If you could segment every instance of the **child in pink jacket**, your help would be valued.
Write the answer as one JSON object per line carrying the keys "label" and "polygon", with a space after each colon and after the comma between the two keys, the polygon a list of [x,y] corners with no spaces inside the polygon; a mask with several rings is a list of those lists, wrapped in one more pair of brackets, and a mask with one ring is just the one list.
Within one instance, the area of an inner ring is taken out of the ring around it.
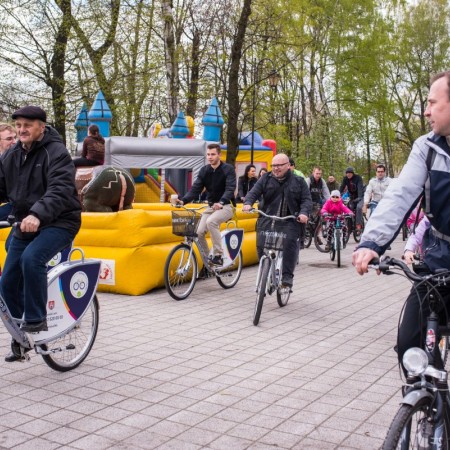
{"label": "child in pink jacket", "polygon": [[[353,215],[353,213],[348,207],[343,204],[339,190],[333,190],[331,193],[331,197],[326,201],[321,210],[321,214],[328,220],[327,237],[327,243],[325,247],[325,251],[330,251],[331,247],[332,235],[333,237],[334,224],[336,220],[336,216],[344,214]],[[342,230],[343,236],[343,242],[346,242],[347,231],[347,226],[346,221],[344,221]]]}

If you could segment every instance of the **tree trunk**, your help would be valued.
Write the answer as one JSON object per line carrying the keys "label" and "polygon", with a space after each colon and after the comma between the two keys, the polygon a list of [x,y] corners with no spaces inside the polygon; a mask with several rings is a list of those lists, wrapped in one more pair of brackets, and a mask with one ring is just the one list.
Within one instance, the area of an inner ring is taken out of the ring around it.
{"label": "tree trunk", "polygon": [[191,73],[188,94],[187,115],[195,118],[196,112],[198,95],[199,79],[200,51],[200,31],[195,29],[193,36],[192,44],[191,61]]}
{"label": "tree trunk", "polygon": [[164,37],[165,57],[167,92],[167,104],[169,119],[171,124],[175,121],[178,111],[178,60],[175,41],[175,36],[173,10],[173,4],[172,0],[163,0],[162,4],[162,8],[164,23]]}
{"label": "tree trunk", "polygon": [[243,46],[249,19],[251,12],[251,8],[252,0],[244,0],[243,5],[231,51],[231,60],[229,76],[228,105],[228,119],[227,142],[227,158],[226,162],[235,166],[236,154],[239,146],[238,133],[238,121],[240,109],[239,92],[239,69]]}

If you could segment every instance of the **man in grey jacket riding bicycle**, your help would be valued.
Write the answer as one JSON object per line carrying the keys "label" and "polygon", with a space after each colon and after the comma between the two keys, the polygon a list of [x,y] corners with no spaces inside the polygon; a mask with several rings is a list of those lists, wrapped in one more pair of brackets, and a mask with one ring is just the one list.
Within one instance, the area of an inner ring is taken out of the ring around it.
{"label": "man in grey jacket riding bicycle", "polygon": [[[270,215],[275,215],[282,217],[293,215],[297,217],[297,222],[289,222],[289,235],[286,239],[284,245],[283,258],[282,285],[286,287],[292,287],[294,275],[293,273],[297,262],[299,249],[299,227],[308,222],[308,217],[312,208],[311,194],[305,180],[290,171],[289,162],[289,158],[283,154],[279,154],[274,157],[272,161],[272,171],[263,175],[252,189],[247,195],[243,207],[243,211],[249,211],[254,203],[262,196],[263,202],[262,211]],[[260,222],[268,219],[261,218],[257,220]]]}
{"label": "man in grey jacket riding bicycle", "polygon": [[[425,251],[424,261],[432,272],[442,268],[450,270],[450,202],[448,201],[450,189],[450,70],[439,74],[432,78],[425,116],[428,120],[432,130],[429,134],[422,136],[415,141],[407,162],[399,176],[397,182],[390,185],[385,194],[382,201],[369,219],[357,251],[353,255],[353,263],[358,273],[362,275],[367,272],[369,263],[373,258],[383,254],[401,229],[402,224],[412,211],[425,190],[425,195],[429,200],[426,205],[428,218],[432,226],[425,234],[423,244]],[[428,305],[422,304],[423,290],[413,287],[407,300],[398,336],[398,357],[401,362],[405,350],[415,346],[420,347],[420,336],[424,331],[422,327],[429,312]],[[447,287],[443,292],[446,308],[450,309],[450,288]]]}

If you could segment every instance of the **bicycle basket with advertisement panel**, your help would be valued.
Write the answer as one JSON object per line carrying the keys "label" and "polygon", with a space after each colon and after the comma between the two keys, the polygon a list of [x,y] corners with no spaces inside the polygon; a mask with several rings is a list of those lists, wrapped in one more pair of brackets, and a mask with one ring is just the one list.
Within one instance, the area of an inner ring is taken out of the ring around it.
{"label": "bicycle basket with advertisement panel", "polygon": [[258,227],[257,239],[258,243],[257,245],[265,249],[270,250],[283,250],[284,241],[287,237],[288,233],[289,222],[283,221],[272,221],[267,224],[265,223]]}
{"label": "bicycle basket with advertisement panel", "polygon": [[179,211],[172,211],[172,233],[175,235],[180,236],[195,237],[200,219],[202,214],[184,210]]}

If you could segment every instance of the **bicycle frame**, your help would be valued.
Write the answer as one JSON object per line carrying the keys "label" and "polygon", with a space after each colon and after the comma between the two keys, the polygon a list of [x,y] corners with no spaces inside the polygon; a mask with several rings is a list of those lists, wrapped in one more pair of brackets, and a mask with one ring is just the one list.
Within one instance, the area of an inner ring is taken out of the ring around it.
{"label": "bicycle frame", "polygon": [[281,286],[282,260],[283,262],[283,251],[279,250],[268,250],[261,258],[259,263],[257,277],[256,279],[255,292],[258,292],[258,286],[260,285],[261,275],[263,264],[264,259],[269,259],[270,265],[269,275],[268,282],[266,285],[266,291],[265,293],[270,295]]}
{"label": "bicycle frame", "polygon": [[[12,338],[25,348],[32,348],[52,341],[66,334],[80,322],[91,303],[96,293],[100,271],[101,260],[85,259],[81,249],[72,249],[69,254],[69,259],[74,251],[79,251],[82,255],[81,260],[63,262],[56,266],[48,272],[48,290],[47,313],[48,330],[32,334],[23,332],[20,327],[22,320],[13,318],[4,300],[0,296],[0,303],[1,319]],[[36,351],[40,354],[46,354],[45,350],[37,347]]]}

